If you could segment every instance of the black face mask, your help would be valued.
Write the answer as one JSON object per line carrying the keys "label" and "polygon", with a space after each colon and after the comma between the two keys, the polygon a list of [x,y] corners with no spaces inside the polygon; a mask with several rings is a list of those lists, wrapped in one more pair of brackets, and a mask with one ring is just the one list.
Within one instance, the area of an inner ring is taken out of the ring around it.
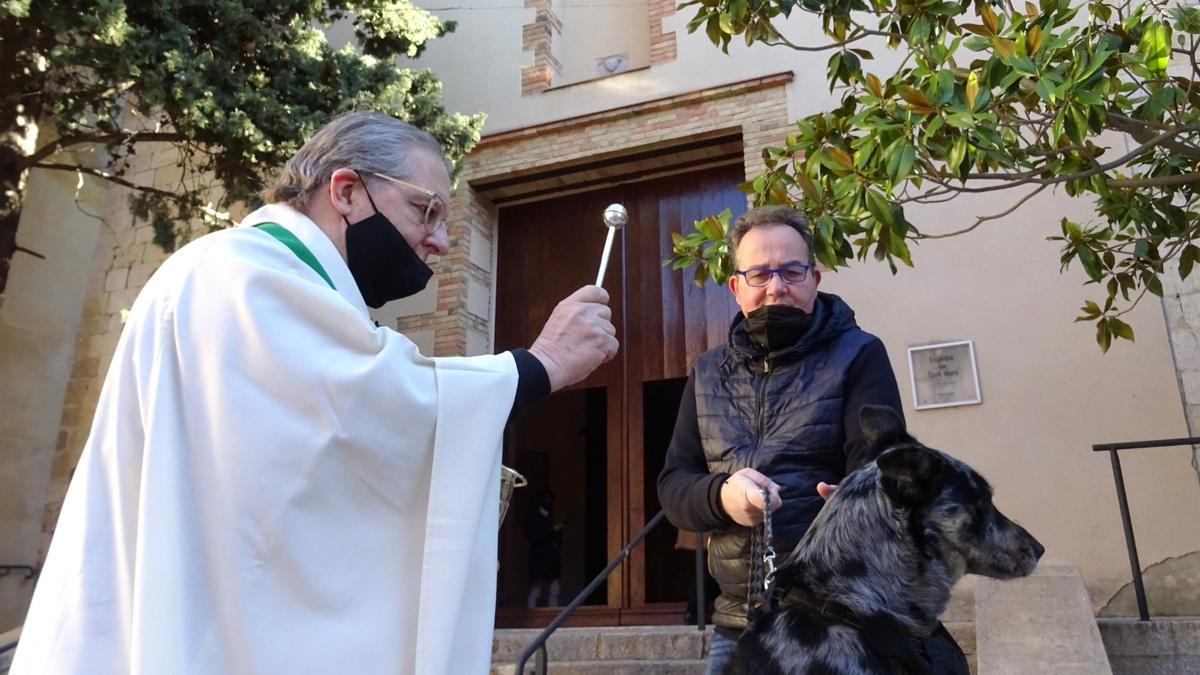
{"label": "black face mask", "polygon": [[366,304],[373,308],[378,308],[390,301],[414,295],[424,289],[434,273],[416,253],[403,236],[377,208],[368,192],[368,198],[374,210],[374,214],[352,225],[343,214],[347,227],[346,235],[347,263]]}
{"label": "black face mask", "polygon": [[747,334],[754,343],[770,353],[793,346],[807,331],[811,323],[812,316],[803,310],[795,307],[775,305],[766,305],[750,312],[745,318],[744,325]]}

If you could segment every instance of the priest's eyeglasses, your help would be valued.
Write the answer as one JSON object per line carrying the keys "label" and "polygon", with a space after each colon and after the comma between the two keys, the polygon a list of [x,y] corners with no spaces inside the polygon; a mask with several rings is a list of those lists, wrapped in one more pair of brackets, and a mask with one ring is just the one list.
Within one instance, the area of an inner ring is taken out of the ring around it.
{"label": "priest's eyeglasses", "polygon": [[443,200],[436,192],[408,182],[386,175],[371,172],[372,175],[398,185],[412,189],[424,194],[428,199],[423,211],[423,226],[427,234],[433,235],[440,228],[445,225],[446,206]]}
{"label": "priest's eyeglasses", "polygon": [[750,287],[766,287],[775,275],[779,276],[783,283],[789,285],[804,282],[812,265],[798,263],[794,263],[777,268],[754,268],[747,270],[738,270],[734,273],[742,276]]}

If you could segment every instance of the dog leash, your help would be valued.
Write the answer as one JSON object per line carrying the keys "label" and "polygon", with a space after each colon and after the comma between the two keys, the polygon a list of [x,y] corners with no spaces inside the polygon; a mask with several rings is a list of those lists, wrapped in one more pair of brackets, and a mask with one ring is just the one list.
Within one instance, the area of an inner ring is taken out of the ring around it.
{"label": "dog leash", "polygon": [[770,505],[770,496],[767,488],[761,488],[764,505],[763,512],[763,541],[764,545],[763,560],[765,570],[764,593],[769,599],[774,588],[776,571],[776,552],[774,546],[772,526],[772,517]]}
{"label": "dog leash", "polygon": [[[774,590],[776,575],[776,554],[773,535],[769,490],[762,487],[761,492],[763,499],[763,519],[761,532],[756,530],[751,532],[751,567],[747,600],[747,616],[757,605],[767,612],[774,608]],[[761,593],[761,602],[758,601]]]}

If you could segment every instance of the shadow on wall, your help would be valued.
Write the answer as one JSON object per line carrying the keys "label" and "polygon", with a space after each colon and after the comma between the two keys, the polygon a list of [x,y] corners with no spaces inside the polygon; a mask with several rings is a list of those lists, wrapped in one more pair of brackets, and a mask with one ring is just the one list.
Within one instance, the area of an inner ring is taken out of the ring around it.
{"label": "shadow on wall", "polygon": [[[1182,556],[1168,558],[1145,568],[1143,574],[1150,617],[1185,616],[1200,616],[1200,551],[1195,551]],[[1138,612],[1132,581],[1119,590],[1097,614],[1101,617],[1120,617],[1137,616]]]}

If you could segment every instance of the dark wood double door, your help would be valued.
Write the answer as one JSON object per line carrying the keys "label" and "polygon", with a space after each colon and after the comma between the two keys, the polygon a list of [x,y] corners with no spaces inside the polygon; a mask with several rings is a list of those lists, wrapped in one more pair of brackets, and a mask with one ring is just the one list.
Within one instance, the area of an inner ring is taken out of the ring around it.
{"label": "dark wood double door", "polygon": [[[560,575],[557,605],[567,605],[659,508],[655,483],[665,455],[690,364],[699,353],[723,341],[736,308],[727,289],[710,283],[698,289],[688,272],[675,271],[661,263],[671,256],[671,232],[690,231],[693,221],[729,207],[735,216],[745,210],[745,196],[734,187],[744,179],[740,164],[654,179],[500,209],[496,309],[496,350],[531,345],[557,302],[584,284],[594,283],[606,233],[601,216],[606,205],[619,201],[629,210],[629,224],[617,234],[605,281],[621,348],[616,358],[581,383],[550,396],[507,431],[504,462],[526,475],[531,485],[516,491],[501,533],[498,626],[543,626],[558,610],[547,606],[549,588],[542,589],[535,608],[529,608],[533,577],[545,575],[555,553],[529,543],[546,521],[537,511],[546,490],[554,494],[549,520],[561,526],[556,550]],[[676,549],[677,530],[664,523],[587,601],[572,621],[575,626],[679,622],[693,582],[693,552]]]}

